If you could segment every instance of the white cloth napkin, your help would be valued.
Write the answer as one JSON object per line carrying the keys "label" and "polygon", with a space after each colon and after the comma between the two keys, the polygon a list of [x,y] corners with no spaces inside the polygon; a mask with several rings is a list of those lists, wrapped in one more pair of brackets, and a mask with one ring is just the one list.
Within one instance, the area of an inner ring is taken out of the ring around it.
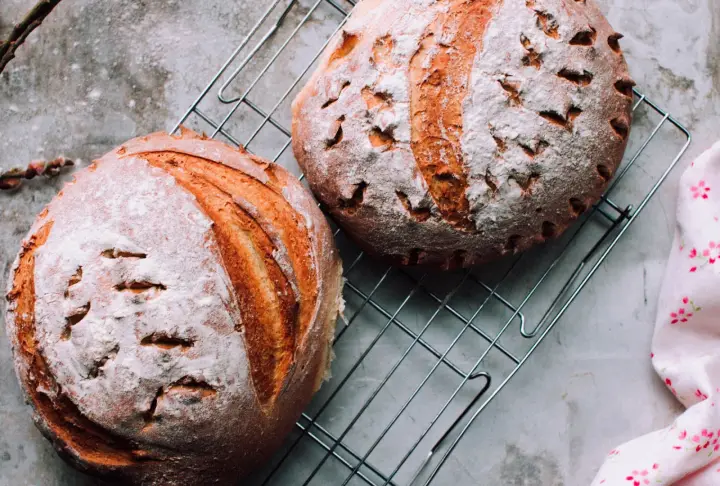
{"label": "white cloth napkin", "polygon": [[647,485],[720,486],[720,142],[693,163],[684,174],[680,182],[676,234],[660,296],[651,356],[656,371],[669,389],[687,409],[672,425],[629,442],[612,451],[591,486],[643,486]]}

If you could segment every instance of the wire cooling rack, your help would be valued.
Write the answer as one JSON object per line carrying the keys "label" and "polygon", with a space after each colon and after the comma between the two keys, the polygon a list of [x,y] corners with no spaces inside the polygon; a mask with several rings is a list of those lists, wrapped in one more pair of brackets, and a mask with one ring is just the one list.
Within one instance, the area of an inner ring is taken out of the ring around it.
{"label": "wire cooling rack", "polygon": [[[604,197],[560,239],[517,257],[471,271],[425,274],[409,269],[390,269],[366,258],[338,229],[335,234],[346,267],[345,318],[337,325],[333,379],[325,384],[298,423],[296,431],[276,457],[252,480],[252,484],[384,485],[431,484],[480,415],[540,345],[661,186],[690,143],[690,133],[671,116],[636,90],[633,130],[624,162]],[[268,0],[268,8],[174,128],[173,132],[183,123],[278,162],[302,178],[290,151],[290,102],[312,72],[315,62],[332,35],[343,27],[355,0]]]}

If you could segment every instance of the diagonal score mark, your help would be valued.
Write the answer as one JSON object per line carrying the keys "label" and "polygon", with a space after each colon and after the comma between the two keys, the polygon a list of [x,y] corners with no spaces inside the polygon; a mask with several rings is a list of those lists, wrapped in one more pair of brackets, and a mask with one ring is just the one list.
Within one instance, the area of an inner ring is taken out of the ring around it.
{"label": "diagonal score mark", "polygon": [[[446,10],[436,7],[438,14],[425,29],[419,47],[410,60],[409,72],[410,86],[411,147],[418,169],[427,183],[429,192],[446,222],[461,230],[476,231],[475,226],[471,218],[466,192],[468,180],[462,147],[463,127],[462,103],[448,102],[445,93],[452,93],[453,100],[464,100],[469,89],[471,72],[476,52],[482,50],[482,41],[486,28],[492,17],[491,8],[503,0],[481,0],[473,2],[454,2],[443,0],[437,3],[445,4]],[[450,38],[455,39],[451,47],[446,40]]]}

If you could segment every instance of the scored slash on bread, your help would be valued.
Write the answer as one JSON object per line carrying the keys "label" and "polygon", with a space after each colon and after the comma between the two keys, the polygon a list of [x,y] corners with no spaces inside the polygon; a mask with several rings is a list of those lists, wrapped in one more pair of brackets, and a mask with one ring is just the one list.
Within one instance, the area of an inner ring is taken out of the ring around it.
{"label": "scored slash on bread", "polygon": [[178,136],[157,133],[128,142],[79,173],[41,213],[24,244],[10,277],[6,325],[14,350],[17,373],[39,427],[61,453],[78,468],[110,479],[139,484],[199,484],[235,480],[253,469],[279,446],[327,374],[335,321],[341,304],[341,265],[328,224],[309,193],[287,170],[244,152],[185,130]]}
{"label": "scored slash on bread", "polygon": [[398,264],[419,264],[437,268],[466,267],[528,249],[534,244],[560,235],[583,211],[597,201],[622,160],[630,129],[633,85],[618,43],[619,39],[593,0],[437,0],[429,3],[412,0],[362,0],[342,30],[329,45],[316,72],[293,103],[293,150],[315,194],[347,233],[370,253]]}

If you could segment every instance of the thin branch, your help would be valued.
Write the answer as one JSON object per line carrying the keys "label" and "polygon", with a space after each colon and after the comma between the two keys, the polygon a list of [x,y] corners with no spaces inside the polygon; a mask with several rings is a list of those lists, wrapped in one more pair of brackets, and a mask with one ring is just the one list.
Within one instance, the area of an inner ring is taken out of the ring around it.
{"label": "thin branch", "polygon": [[37,176],[42,175],[49,177],[57,176],[63,168],[74,166],[74,162],[63,157],[59,157],[49,162],[43,161],[32,161],[25,169],[17,168],[11,169],[5,172],[0,172],[0,190],[9,190],[18,188],[22,184],[23,180],[30,180]]}
{"label": "thin branch", "polygon": [[15,25],[8,39],[0,42],[0,74],[6,66],[15,56],[15,52],[19,46],[23,43],[32,31],[39,26],[55,7],[59,4],[61,0],[42,0],[37,3],[19,23]]}

